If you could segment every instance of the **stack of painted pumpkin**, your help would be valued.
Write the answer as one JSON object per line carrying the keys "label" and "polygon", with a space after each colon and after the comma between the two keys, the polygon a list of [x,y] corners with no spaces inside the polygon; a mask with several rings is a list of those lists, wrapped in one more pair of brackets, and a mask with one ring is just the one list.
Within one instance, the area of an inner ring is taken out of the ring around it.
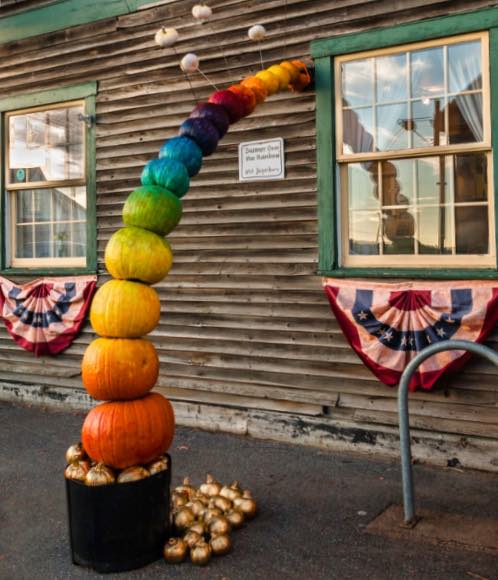
{"label": "stack of painted pumpkin", "polygon": [[82,440],[85,451],[92,459],[118,469],[146,464],[167,451],[174,436],[174,416],[170,402],[158,393],[150,393],[157,380],[159,368],[158,356],[152,343],[143,337],[154,329],[160,318],[160,303],[157,293],[151,286],[164,278],[172,267],[173,257],[170,245],[165,238],[179,223],[182,212],[181,198],[188,192],[190,178],[200,171],[203,156],[211,155],[231,124],[248,115],[270,95],[287,89],[302,90],[310,83],[310,75],[301,61],[287,61],[262,71],[238,84],[212,94],[207,102],[198,104],[180,128],[179,135],[165,142],[157,158],[146,164],[141,177],[142,186],[130,193],[123,210],[124,227],[111,236],[105,251],[105,265],[114,279],[104,284],[96,293],[91,307],[90,321],[99,337],[90,344],[84,356],[82,368],[83,383],[91,397],[105,402],[91,410],[83,425]]}

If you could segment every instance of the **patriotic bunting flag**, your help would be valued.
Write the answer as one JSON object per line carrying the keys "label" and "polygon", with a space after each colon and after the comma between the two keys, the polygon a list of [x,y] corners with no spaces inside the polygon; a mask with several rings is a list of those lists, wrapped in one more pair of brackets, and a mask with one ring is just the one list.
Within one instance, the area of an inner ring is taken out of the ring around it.
{"label": "patriotic bunting flag", "polygon": [[[391,386],[398,385],[402,373],[409,361],[426,346],[446,339],[461,339],[481,343],[488,337],[498,320],[498,283],[485,281],[449,282],[408,282],[397,284],[325,278],[323,282],[325,291],[336,319],[352,347],[367,367],[384,383]],[[471,356],[465,351],[447,351],[435,355],[424,362],[412,378],[410,389],[431,389],[437,380],[444,372],[458,368]]]}
{"label": "patriotic bunting flag", "polygon": [[85,319],[96,284],[97,276],[85,276],[66,278],[49,278],[39,279],[24,285],[17,285],[0,276],[0,314],[10,334],[18,345],[38,356],[50,354],[54,355],[69,347],[78,334]]}

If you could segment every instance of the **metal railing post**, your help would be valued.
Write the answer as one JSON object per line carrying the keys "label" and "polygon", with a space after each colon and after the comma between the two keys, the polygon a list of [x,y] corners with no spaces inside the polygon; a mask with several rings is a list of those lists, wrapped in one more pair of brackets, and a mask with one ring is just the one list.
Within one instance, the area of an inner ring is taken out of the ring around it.
{"label": "metal railing post", "polygon": [[414,496],[413,473],[412,467],[408,401],[408,387],[413,374],[424,361],[436,353],[452,350],[465,350],[482,356],[498,366],[498,354],[490,348],[480,344],[462,340],[446,340],[429,346],[416,355],[405,368],[400,379],[398,395],[398,403],[402,473],[402,478],[404,513],[404,525],[413,526],[417,520],[414,505]]}

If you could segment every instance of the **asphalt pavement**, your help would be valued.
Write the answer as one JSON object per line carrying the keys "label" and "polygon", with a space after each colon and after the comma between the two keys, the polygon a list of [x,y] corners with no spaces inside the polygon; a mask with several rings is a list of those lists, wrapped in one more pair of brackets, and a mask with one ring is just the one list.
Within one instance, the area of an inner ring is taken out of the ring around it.
{"label": "asphalt pavement", "polygon": [[[399,462],[350,454],[326,452],[305,447],[281,444],[237,436],[179,428],[172,447],[173,481],[175,485],[187,474],[197,486],[208,471],[225,483],[237,479],[253,492],[259,506],[259,517],[233,535],[234,549],[229,555],[215,559],[204,569],[186,563],[174,566],[159,561],[137,571],[104,576],[72,564],[69,548],[64,480],[64,453],[69,444],[78,441],[84,415],[0,404],[0,580],[43,580],[91,578],[168,578],[180,580],[225,580],[434,579],[469,580],[498,579],[498,555],[435,546],[430,543],[393,540],[364,532],[366,525],[392,503],[402,503]],[[425,509],[498,519],[498,475],[466,471],[415,466],[417,504]]]}

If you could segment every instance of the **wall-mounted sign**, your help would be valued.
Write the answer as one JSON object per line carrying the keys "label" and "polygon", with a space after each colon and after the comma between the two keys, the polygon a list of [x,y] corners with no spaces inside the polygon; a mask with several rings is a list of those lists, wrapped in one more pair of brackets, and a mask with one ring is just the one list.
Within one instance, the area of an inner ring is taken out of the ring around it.
{"label": "wall-mounted sign", "polygon": [[267,140],[239,143],[239,181],[251,181],[279,179],[283,179],[285,175],[284,143],[282,138],[276,138]]}

